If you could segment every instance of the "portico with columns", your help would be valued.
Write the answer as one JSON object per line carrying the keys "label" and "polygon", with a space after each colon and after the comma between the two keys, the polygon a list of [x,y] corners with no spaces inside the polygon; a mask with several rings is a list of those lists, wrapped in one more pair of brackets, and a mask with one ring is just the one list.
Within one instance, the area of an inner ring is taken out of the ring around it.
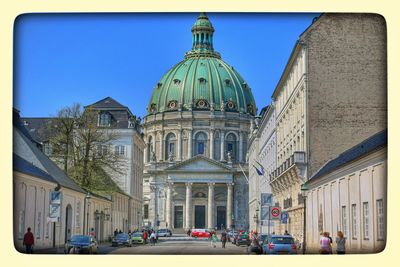
{"label": "portico with columns", "polygon": [[[188,160],[174,165],[163,170],[163,174],[158,176],[166,178],[164,182],[153,182],[151,186],[150,202],[151,204],[149,216],[153,217],[152,224],[162,228],[164,227],[172,229],[185,229],[200,228],[213,229],[230,228],[235,226],[234,219],[235,217],[233,204],[234,202],[234,179],[236,171],[227,165],[199,155]],[[165,201],[162,200],[165,195]]]}

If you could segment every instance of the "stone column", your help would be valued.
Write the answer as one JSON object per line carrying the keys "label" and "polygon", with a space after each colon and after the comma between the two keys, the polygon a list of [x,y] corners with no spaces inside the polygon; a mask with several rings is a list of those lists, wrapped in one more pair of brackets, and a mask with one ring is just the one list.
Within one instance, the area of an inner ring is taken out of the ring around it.
{"label": "stone column", "polygon": [[168,183],[167,185],[167,189],[166,206],[166,218],[167,228],[170,229],[172,228],[172,197],[173,183]]}
{"label": "stone column", "polygon": [[192,130],[188,130],[188,156],[187,160],[188,159],[192,158],[193,153],[192,152]]}
{"label": "stone column", "polygon": [[[157,189],[155,183],[154,185],[152,181],[150,181],[150,193],[149,212],[149,221],[151,222],[151,226],[154,227],[155,227],[156,223],[157,207]],[[152,178],[149,179],[152,180]]]}
{"label": "stone column", "polygon": [[233,183],[228,183],[227,186],[227,209],[226,224],[226,228],[230,228],[230,227],[232,224],[232,213],[233,195]]}
{"label": "stone column", "polygon": [[240,163],[241,162],[243,161],[243,133],[241,132],[239,132],[239,155],[238,159]]}
{"label": "stone column", "polygon": [[214,227],[214,204],[215,206],[214,199],[214,189],[215,183],[208,183],[208,202],[207,219],[208,217],[207,224],[207,228],[210,229]]}
{"label": "stone column", "polygon": [[225,135],[224,131],[221,131],[220,134],[220,142],[221,140],[220,147],[220,161],[224,161],[224,156],[225,152],[224,151]]}
{"label": "stone column", "polygon": [[214,130],[211,130],[210,133],[210,157],[208,158],[213,159],[214,159]]}
{"label": "stone column", "polygon": [[181,153],[182,147],[182,131],[180,130],[178,130],[177,141],[178,141],[177,150],[177,160],[181,161],[182,159],[182,151]]}
{"label": "stone column", "polygon": [[192,183],[186,183],[186,200],[185,219],[185,228],[187,229],[191,229],[192,227],[192,188]]}

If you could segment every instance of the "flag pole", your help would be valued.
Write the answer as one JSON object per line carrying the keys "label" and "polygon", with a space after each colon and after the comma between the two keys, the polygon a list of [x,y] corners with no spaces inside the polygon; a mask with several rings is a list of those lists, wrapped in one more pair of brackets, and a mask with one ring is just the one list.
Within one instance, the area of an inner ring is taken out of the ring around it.
{"label": "flag pole", "polygon": [[238,164],[242,172],[246,179],[248,184],[249,184],[249,180],[247,176],[242,168],[241,164],[239,162]]}

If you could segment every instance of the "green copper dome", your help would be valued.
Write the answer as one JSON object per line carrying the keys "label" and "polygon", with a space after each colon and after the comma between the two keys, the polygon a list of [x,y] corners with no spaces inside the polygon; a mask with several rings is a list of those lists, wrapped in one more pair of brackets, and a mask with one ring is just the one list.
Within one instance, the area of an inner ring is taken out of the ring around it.
{"label": "green copper dome", "polygon": [[256,115],[256,108],[254,99],[250,88],[245,81],[235,69],[222,60],[220,54],[214,51],[213,44],[213,37],[214,29],[206,14],[202,12],[192,28],[192,50],[186,53],[184,60],[178,63],[169,70],[159,81],[154,89],[148,108],[149,114],[154,113],[181,110],[210,110],[248,113],[252,115]]}

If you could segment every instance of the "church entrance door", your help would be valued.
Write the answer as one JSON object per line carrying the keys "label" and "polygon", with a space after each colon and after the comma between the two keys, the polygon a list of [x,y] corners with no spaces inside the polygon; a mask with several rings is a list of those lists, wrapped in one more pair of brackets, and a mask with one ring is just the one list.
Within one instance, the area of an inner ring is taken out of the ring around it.
{"label": "church entrance door", "polygon": [[175,206],[174,209],[174,229],[183,228],[183,206]]}
{"label": "church entrance door", "polygon": [[195,208],[195,228],[201,228],[199,229],[205,228],[205,206],[200,206],[196,205]]}
{"label": "church entrance door", "polygon": [[217,228],[220,230],[222,225],[225,229],[227,227],[225,226],[226,220],[226,207],[224,206],[217,206]]}

